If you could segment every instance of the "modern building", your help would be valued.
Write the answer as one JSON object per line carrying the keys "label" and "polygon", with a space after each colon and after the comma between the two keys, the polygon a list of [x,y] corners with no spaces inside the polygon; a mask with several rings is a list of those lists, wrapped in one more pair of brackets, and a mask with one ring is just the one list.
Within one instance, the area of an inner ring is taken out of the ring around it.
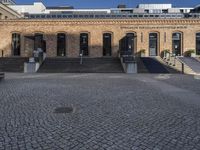
{"label": "modern building", "polygon": [[46,7],[42,2],[37,2],[31,5],[18,5],[9,0],[6,6],[21,15],[21,18],[4,18],[0,22],[0,48],[3,52],[4,57],[17,56],[28,57],[32,55],[33,51],[38,48],[42,48],[46,53],[48,57],[55,57],[59,56],[68,57],[79,57],[79,54],[83,52],[84,56],[93,57],[105,57],[103,56],[118,57],[119,51],[124,51],[128,54],[135,54],[145,50],[145,56],[160,56],[163,50],[168,50],[177,55],[182,55],[187,51],[193,49],[197,55],[200,55],[200,5],[193,8],[176,8],[172,7],[172,4],[140,4],[135,8],[128,8],[124,5],[120,5],[116,8],[104,9],[76,9],[71,6],[51,7]]}
{"label": "modern building", "polygon": [[23,17],[22,16],[14,10],[7,5],[12,3],[7,3],[10,1],[3,0],[5,1],[0,1],[0,19],[6,19],[4,20],[9,19],[15,19]]}

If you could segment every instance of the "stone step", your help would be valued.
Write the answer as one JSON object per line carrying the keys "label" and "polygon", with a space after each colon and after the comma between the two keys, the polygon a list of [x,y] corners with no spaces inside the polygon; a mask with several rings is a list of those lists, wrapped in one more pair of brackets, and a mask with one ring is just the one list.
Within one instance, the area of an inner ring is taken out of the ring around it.
{"label": "stone step", "polygon": [[1,72],[0,73],[0,80],[2,80],[4,78],[5,74]]}
{"label": "stone step", "polygon": [[0,58],[0,71],[3,72],[23,72],[24,70],[24,62],[28,61],[28,58],[20,57],[2,57],[4,58]]}
{"label": "stone step", "polygon": [[83,58],[83,63],[81,66],[80,62],[80,58],[46,58],[46,59],[38,71],[38,72],[43,73],[123,73],[123,69],[119,58]]}

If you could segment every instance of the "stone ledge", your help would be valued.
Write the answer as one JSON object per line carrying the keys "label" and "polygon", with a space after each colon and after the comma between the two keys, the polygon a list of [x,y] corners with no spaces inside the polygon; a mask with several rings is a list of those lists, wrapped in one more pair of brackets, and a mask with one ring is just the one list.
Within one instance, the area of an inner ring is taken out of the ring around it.
{"label": "stone ledge", "polygon": [[34,24],[34,23],[36,24],[40,22],[48,24],[56,24],[54,23],[61,24],[70,24],[68,25],[75,24],[96,24],[148,24],[146,25],[151,24],[176,24],[178,23],[184,25],[182,24],[187,24],[191,25],[200,24],[200,19],[12,19],[10,20],[0,20],[0,23],[1,25],[6,24],[6,25],[11,24],[23,23]]}
{"label": "stone ledge", "polygon": [[3,79],[4,79],[5,75],[5,74],[0,72],[0,80]]}

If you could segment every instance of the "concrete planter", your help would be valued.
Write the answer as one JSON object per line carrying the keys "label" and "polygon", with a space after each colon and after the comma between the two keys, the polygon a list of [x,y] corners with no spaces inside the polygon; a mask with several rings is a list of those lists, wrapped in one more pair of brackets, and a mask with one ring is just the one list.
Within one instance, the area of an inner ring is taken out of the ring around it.
{"label": "concrete planter", "polygon": [[166,53],[166,56],[165,56],[168,60],[170,56],[170,53]]}
{"label": "concrete planter", "polygon": [[141,53],[140,56],[141,57],[145,57],[145,53]]}
{"label": "concrete planter", "polygon": [[29,63],[24,63],[24,73],[36,73],[40,66],[40,64],[36,62],[27,62]]}
{"label": "concrete planter", "polygon": [[191,53],[191,57],[196,57],[196,53]]}

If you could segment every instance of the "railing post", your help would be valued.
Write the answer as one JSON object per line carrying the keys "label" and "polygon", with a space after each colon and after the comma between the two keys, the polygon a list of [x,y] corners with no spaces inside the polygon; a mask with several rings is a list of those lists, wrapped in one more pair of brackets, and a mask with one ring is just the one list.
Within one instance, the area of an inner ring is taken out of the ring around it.
{"label": "railing post", "polygon": [[2,52],[2,57],[4,57],[4,50],[0,51]]}
{"label": "railing post", "polygon": [[182,74],[184,74],[184,63],[182,63]]}
{"label": "railing post", "polygon": [[177,65],[176,64],[176,55],[174,53],[174,62],[173,66]]}
{"label": "railing post", "polygon": [[81,57],[80,62],[81,66],[83,63],[83,51],[82,49],[80,56]]}

